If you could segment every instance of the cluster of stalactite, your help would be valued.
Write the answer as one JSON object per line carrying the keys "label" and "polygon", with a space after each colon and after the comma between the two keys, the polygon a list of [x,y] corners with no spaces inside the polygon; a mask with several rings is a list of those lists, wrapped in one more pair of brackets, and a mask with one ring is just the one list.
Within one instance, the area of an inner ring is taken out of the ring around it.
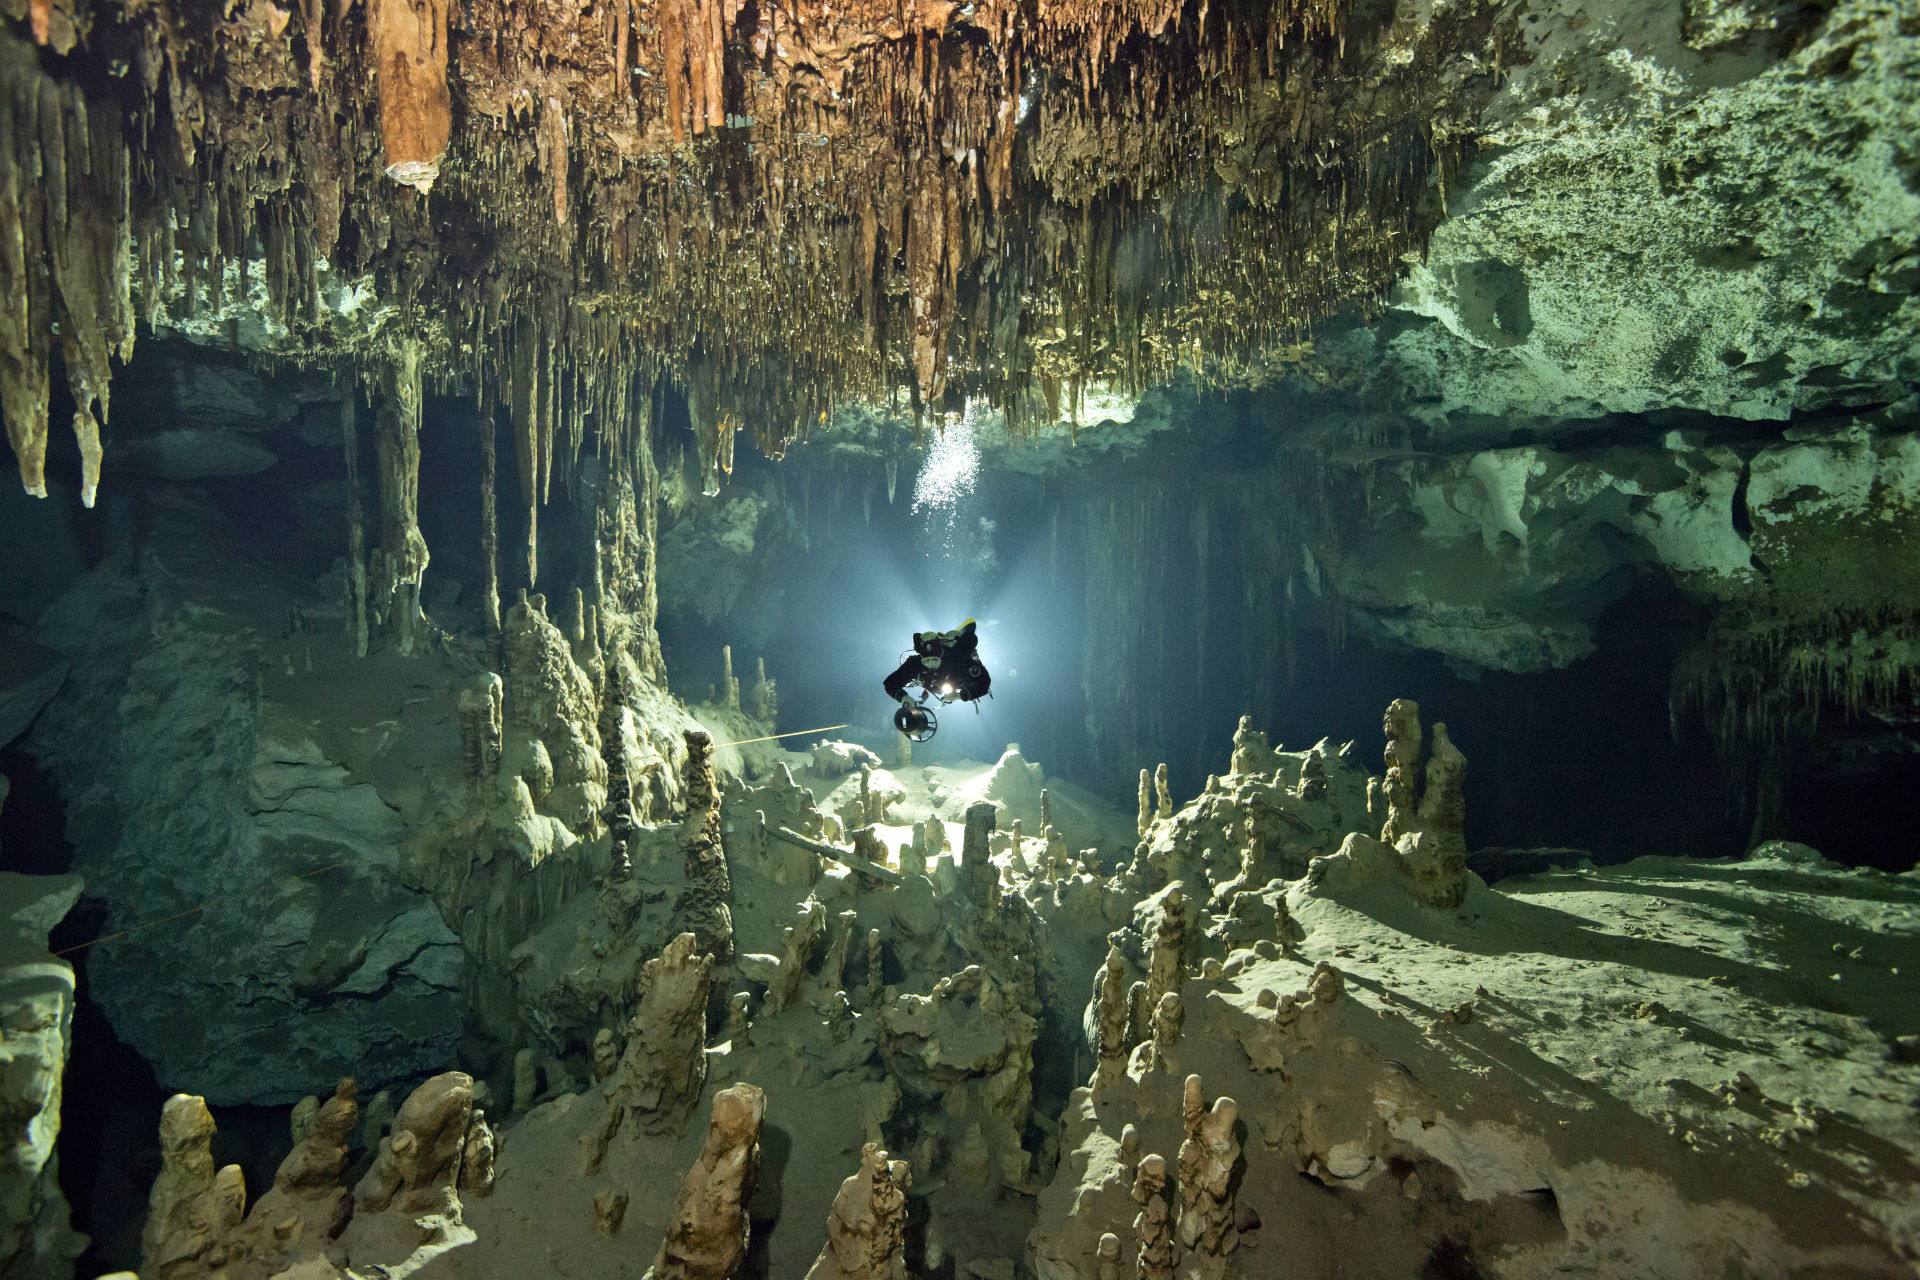
{"label": "cluster of stalactite", "polygon": [[[29,493],[44,497],[53,347],[56,333],[74,408],[73,429],[81,456],[81,491],[84,504],[92,506],[102,461],[101,425],[109,415],[110,355],[128,359],[134,338],[128,242],[129,158],[118,112],[92,110],[79,85],[47,75],[30,45],[0,36],[0,402],[23,484]],[[72,33],[44,2],[32,5],[32,29],[43,44]]]}
{"label": "cluster of stalactite", "polygon": [[[204,14],[173,1],[99,10],[78,7],[0,33],[8,75],[0,177],[16,195],[0,213],[29,231],[0,273],[12,311],[0,327],[10,430],[33,488],[45,435],[47,336],[57,322],[76,399],[106,407],[106,351],[128,351],[135,297],[147,321],[247,307],[279,342],[276,356],[332,366],[373,386],[410,350],[427,378],[506,405],[516,430],[521,501],[534,508],[591,435],[616,454],[640,404],[664,381],[686,390],[713,480],[725,479],[737,430],[774,455],[837,402],[907,393],[916,408],[939,411],[970,395],[1003,407],[1015,432],[1068,417],[1090,381],[1140,388],[1186,367],[1221,382],[1256,382],[1283,366],[1307,327],[1338,306],[1377,300],[1439,212],[1433,193],[1462,155],[1474,76],[1442,75],[1445,58],[1496,39],[1472,5],[1426,25],[1355,20],[1343,0],[1116,0],[1072,8],[1035,0],[889,5],[721,0],[374,0],[358,5],[240,0]],[[378,303],[350,322],[328,312],[327,287],[366,281]],[[65,197],[46,179],[64,160]],[[34,267],[54,263],[51,292]]]}
{"label": "cluster of stalactite", "polygon": [[1920,690],[1920,617],[1911,609],[1848,610],[1809,619],[1728,611],[1679,660],[1671,677],[1669,699],[1672,732],[1677,740],[1700,726],[1707,731],[1722,766],[1726,791],[1737,810],[1752,816],[1752,843],[1779,835],[1786,825],[1786,783],[1797,755],[1809,746],[1827,716],[1852,725],[1871,715],[1901,718]]}

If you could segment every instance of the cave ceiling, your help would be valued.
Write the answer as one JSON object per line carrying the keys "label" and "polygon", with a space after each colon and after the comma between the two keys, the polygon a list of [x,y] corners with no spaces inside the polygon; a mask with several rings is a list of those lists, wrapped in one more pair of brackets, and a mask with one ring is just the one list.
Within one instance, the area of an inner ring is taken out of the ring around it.
{"label": "cave ceiling", "polygon": [[1142,0],[1075,6],[1028,0],[832,4],[725,0],[314,0],[282,7],[271,0],[6,0],[0,43],[1,398],[24,484],[43,493],[51,380],[63,374],[73,396],[86,498],[96,486],[113,359],[127,359],[137,327],[244,313],[269,354],[417,401],[420,379],[505,406],[541,472],[595,438],[615,446],[659,385],[681,389],[707,433],[743,431],[774,455],[840,402],[886,398],[920,412],[979,396],[1020,424],[1066,417],[1087,385],[1145,388],[1186,369],[1223,382],[1259,382],[1298,363],[1309,326],[1341,307],[1374,308],[1435,222],[1446,177],[1471,150],[1472,104],[1491,89],[1502,37],[1483,5],[1387,8],[1330,0],[1216,4]]}

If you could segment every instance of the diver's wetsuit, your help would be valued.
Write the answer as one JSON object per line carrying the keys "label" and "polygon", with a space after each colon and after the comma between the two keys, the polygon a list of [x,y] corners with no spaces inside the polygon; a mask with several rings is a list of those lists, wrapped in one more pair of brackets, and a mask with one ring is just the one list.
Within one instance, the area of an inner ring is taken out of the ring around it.
{"label": "diver's wetsuit", "polygon": [[[915,633],[914,638],[915,653],[904,661],[883,683],[890,700],[899,701],[911,684],[919,683],[937,696],[970,702],[989,693],[991,678],[978,656],[975,625],[970,619],[955,633]],[[936,658],[935,664],[930,666],[923,659]]]}

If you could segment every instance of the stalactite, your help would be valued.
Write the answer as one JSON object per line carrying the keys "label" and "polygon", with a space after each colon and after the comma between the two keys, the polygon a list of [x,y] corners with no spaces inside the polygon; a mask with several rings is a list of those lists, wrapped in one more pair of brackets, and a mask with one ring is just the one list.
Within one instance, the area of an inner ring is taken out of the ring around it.
{"label": "stalactite", "polygon": [[358,459],[357,392],[349,385],[341,403],[341,417],[347,493],[348,542],[346,568],[346,616],[357,656],[364,658],[368,653],[369,626],[367,612],[368,579]]}
{"label": "stalactite", "polygon": [[481,488],[481,550],[485,573],[483,613],[489,636],[498,636],[501,630],[501,615],[498,576],[498,556],[496,482],[496,428],[491,414],[481,416],[479,431],[482,461]]}
{"label": "stalactite", "polygon": [[[1099,381],[1134,390],[1190,367],[1204,378],[1253,384],[1295,366],[1303,326],[1349,300],[1373,304],[1427,231],[1421,190],[1459,164],[1472,140],[1447,112],[1438,50],[1468,15],[1439,17],[1381,91],[1339,113],[1326,86],[1352,76],[1346,0],[1285,0],[1182,26],[1178,0],[1122,0],[1092,8],[984,0],[962,23],[942,4],[820,21],[812,3],[756,12],[756,30],[737,30],[743,0],[620,0],[587,22],[485,0],[373,0],[359,29],[340,5],[246,6],[203,25],[160,0],[128,18],[137,50],[126,85],[143,155],[128,184],[117,109],[93,111],[70,85],[46,95],[33,49],[8,33],[0,214],[25,247],[0,246],[0,395],[28,488],[42,484],[49,325],[59,323],[86,453],[106,412],[106,353],[125,342],[126,244],[137,246],[147,310],[222,310],[242,301],[263,267],[274,320],[291,328],[314,313],[320,260],[340,279],[377,279],[384,303],[450,317],[426,339],[435,371],[459,368],[509,407],[529,529],[528,579],[538,576],[537,510],[595,433],[619,433],[633,376],[687,387],[714,486],[729,474],[736,429],[773,456],[836,403],[911,387],[919,410],[938,413],[951,390],[988,398],[1017,437],[1077,413],[1084,389]],[[475,234],[440,235],[421,200],[376,178],[429,187],[444,159]],[[475,36],[450,68],[446,33],[452,17]],[[462,136],[451,136],[449,74],[461,77]],[[378,100],[357,102],[352,87],[372,80]]]}
{"label": "stalactite", "polygon": [[371,36],[387,176],[426,193],[438,177],[440,163],[447,150],[451,129],[451,101],[447,83],[448,0],[368,0],[367,26]]}
{"label": "stalactite", "polygon": [[75,410],[72,426],[81,455],[81,495],[84,506],[94,505],[102,461],[101,426],[108,416],[112,356],[130,358],[134,336],[130,287],[132,260],[128,236],[130,175],[119,110],[113,102],[90,105],[79,85],[55,80],[40,69],[33,51],[6,32],[0,32],[0,300],[0,401],[25,490],[35,496],[46,496],[44,469],[48,432],[50,335],[57,331]]}
{"label": "stalactite", "polygon": [[423,641],[420,590],[430,556],[418,524],[421,392],[416,349],[409,344],[389,375],[388,393],[377,410],[375,427],[381,514],[380,576],[375,591],[375,614],[384,622],[402,653],[410,653]]}

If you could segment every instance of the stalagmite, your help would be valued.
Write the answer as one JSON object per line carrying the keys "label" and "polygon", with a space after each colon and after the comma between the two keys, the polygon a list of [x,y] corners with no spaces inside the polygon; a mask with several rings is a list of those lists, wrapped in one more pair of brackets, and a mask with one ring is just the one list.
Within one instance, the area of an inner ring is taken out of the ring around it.
{"label": "stalagmite", "polygon": [[341,1230],[350,1216],[353,1198],[340,1181],[348,1165],[349,1144],[358,1120],[355,1084],[350,1078],[340,1081],[333,1096],[315,1112],[311,1126],[277,1170],[271,1187],[254,1205],[242,1227],[234,1233],[228,1252],[229,1264],[247,1262],[262,1275],[272,1275],[305,1254],[315,1253]]}
{"label": "stalagmite", "polygon": [[592,1217],[596,1233],[607,1239],[617,1235],[623,1223],[630,1197],[627,1191],[608,1188],[595,1191],[592,1202]]}
{"label": "stalagmite", "polygon": [[734,676],[731,649],[731,645],[722,647],[723,671],[721,690],[722,705],[729,710],[738,712],[741,708],[739,680]]}
{"label": "stalagmite", "polygon": [[617,1067],[620,1056],[620,1049],[616,1035],[610,1027],[600,1027],[595,1035],[591,1052],[592,1078],[596,1084],[607,1079]]}
{"label": "stalagmite", "polygon": [[1137,821],[1137,834],[1143,839],[1148,834],[1153,818],[1149,770],[1142,768],[1139,774]]}
{"label": "stalagmite", "polygon": [[1154,778],[1157,805],[1156,818],[1161,820],[1170,819],[1173,815],[1175,810],[1169,787],[1168,766],[1163,762],[1156,767]]}
{"label": "stalagmite", "polygon": [[1120,1241],[1117,1235],[1111,1232],[1102,1234],[1098,1243],[1096,1253],[1096,1280],[1119,1280]]}
{"label": "stalagmite", "polygon": [[1123,1068],[1131,1046],[1127,1035],[1130,1011],[1125,959],[1118,947],[1111,945],[1097,982],[1096,994],[1098,1015],[1094,1047],[1098,1063],[1096,1087],[1117,1078]]}
{"label": "stalagmite", "polygon": [[871,1010],[878,1010],[885,1001],[885,982],[882,935],[877,928],[868,930],[866,951],[867,971],[867,1007]]}
{"label": "stalagmite", "polygon": [[1178,991],[1181,984],[1188,927],[1184,899],[1177,888],[1170,888],[1164,897],[1151,947],[1147,983],[1147,1013],[1156,1008],[1164,995]]}
{"label": "stalagmite", "polygon": [[491,795],[497,780],[502,753],[504,688],[501,678],[489,671],[476,676],[461,690],[457,705],[460,727],[463,777],[474,795],[484,797]]}
{"label": "stalagmite", "polygon": [[813,947],[825,926],[825,909],[817,899],[809,898],[801,907],[796,923],[784,929],[784,947],[777,978],[768,988],[767,1007],[769,1014],[775,1014],[798,1000],[807,975],[807,966]]}
{"label": "stalagmite", "polygon": [[1293,793],[1297,799],[1309,802],[1316,802],[1325,798],[1327,782],[1326,765],[1319,746],[1308,753],[1303,761],[1301,774]]}
{"label": "stalagmite", "polygon": [[1253,729],[1251,716],[1241,716],[1234,734],[1229,772],[1231,776],[1245,776],[1266,772],[1271,769],[1272,754],[1268,744],[1266,732]]}
{"label": "stalagmite", "polygon": [[1152,1042],[1156,1068],[1162,1071],[1173,1071],[1173,1059],[1179,1044],[1183,1020],[1183,1009],[1179,993],[1169,991],[1162,995],[1154,1011],[1152,1030]]}
{"label": "stalagmite", "polygon": [[771,728],[776,724],[778,712],[778,695],[776,682],[767,676],[765,661],[764,657],[756,659],[757,678],[751,690],[749,706],[752,716]]}
{"label": "stalagmite", "polygon": [[472,1103],[472,1078],[461,1072],[447,1072],[430,1079],[408,1096],[396,1113],[391,1136],[383,1141],[374,1165],[354,1189],[355,1226],[360,1227],[362,1217],[394,1208],[409,1216],[448,1211],[455,1202],[455,1184],[468,1133]]}
{"label": "stalagmite", "polygon": [[216,1126],[202,1098],[177,1093],[165,1104],[160,1125],[161,1169],[150,1194],[148,1215],[142,1237],[141,1275],[158,1280],[182,1280],[205,1272],[209,1253],[220,1247],[242,1220],[245,1192],[240,1168],[234,1164],[216,1170],[210,1148]]}
{"label": "stalagmite", "polygon": [[320,1099],[315,1095],[308,1095],[295,1104],[290,1117],[290,1133],[294,1146],[298,1147],[311,1129],[321,1105]]}
{"label": "stalagmite", "polygon": [[731,959],[735,947],[730,901],[732,889],[721,832],[720,798],[711,760],[713,749],[711,737],[702,729],[684,731],[687,754],[683,774],[683,793],[689,810],[680,828],[680,839],[685,856],[686,884],[676,903],[675,913],[679,927],[691,932],[700,948],[722,963]]}
{"label": "stalagmite", "polygon": [[1232,1178],[1242,1150],[1234,1129],[1238,1118],[1237,1105],[1230,1097],[1217,1098],[1210,1110],[1202,1110],[1201,1080],[1196,1074],[1186,1077],[1184,1114],[1186,1134],[1178,1160],[1180,1211],[1176,1234],[1180,1245],[1196,1254],[1192,1268],[1183,1265],[1183,1272],[1214,1280],[1224,1274],[1226,1255],[1236,1247]]}
{"label": "stalagmite", "polygon": [[1456,908],[1464,901],[1467,886],[1463,783],[1466,760],[1451,742],[1444,723],[1435,723],[1424,773],[1424,788],[1417,814],[1419,830],[1402,836],[1397,845],[1417,899],[1433,907]]}
{"label": "stalagmite", "polygon": [[906,1161],[893,1160],[872,1141],[863,1146],[861,1171],[845,1180],[834,1199],[828,1215],[826,1244],[806,1276],[806,1280],[907,1280],[905,1244],[909,1171]]}
{"label": "stalagmite", "polygon": [[644,1133],[681,1133],[698,1100],[706,1077],[705,1040],[706,1013],[712,957],[697,951],[694,935],[682,932],[657,958],[648,961],[641,972],[639,1008],[627,1028],[627,1049],[611,1082],[612,1124],[617,1128],[624,1112]]}
{"label": "stalagmite", "polygon": [[471,1113],[463,1145],[458,1183],[459,1190],[470,1196],[484,1196],[491,1190],[495,1175],[496,1140],[492,1127],[486,1123],[483,1110],[476,1107]]}
{"label": "stalagmite", "polygon": [[978,802],[969,806],[966,815],[960,870],[961,884],[966,897],[978,908],[989,909],[998,902],[1000,889],[998,871],[990,859],[989,838],[995,825],[995,806],[990,802]]}
{"label": "stalagmite", "polygon": [[734,993],[729,1001],[728,1042],[732,1052],[737,1053],[749,1047],[751,1026],[749,1017],[751,994],[743,991]]}
{"label": "stalagmite", "polygon": [[1387,814],[1379,837],[1382,843],[1391,845],[1416,826],[1416,795],[1419,767],[1422,760],[1422,735],[1418,704],[1410,699],[1396,699],[1387,707],[1383,728],[1387,741],[1384,755],[1386,770],[1384,787]]}
{"label": "stalagmite", "polygon": [[838,913],[826,956],[822,963],[820,976],[829,989],[843,989],[845,985],[845,971],[851,951],[853,934],[858,922],[858,912],[849,910]]}
{"label": "stalagmite", "polygon": [[760,1133],[766,1100],[759,1087],[741,1082],[714,1094],[708,1135],[696,1164],[688,1172],[672,1208],[666,1235],[647,1275],[652,1280],[732,1280],[745,1252],[749,1225],[745,1207],[758,1175]]}
{"label": "stalagmite", "polygon": [[1137,1167],[1131,1192],[1133,1200],[1141,1207],[1133,1223],[1138,1253],[1137,1280],[1172,1280],[1172,1224],[1166,1196],[1167,1174],[1164,1158],[1156,1153],[1144,1157]]}
{"label": "stalagmite", "polygon": [[448,145],[451,129],[451,102],[447,82],[448,0],[368,0],[367,25],[373,44],[375,82],[379,100],[381,133],[388,176],[424,193],[431,190]]}

